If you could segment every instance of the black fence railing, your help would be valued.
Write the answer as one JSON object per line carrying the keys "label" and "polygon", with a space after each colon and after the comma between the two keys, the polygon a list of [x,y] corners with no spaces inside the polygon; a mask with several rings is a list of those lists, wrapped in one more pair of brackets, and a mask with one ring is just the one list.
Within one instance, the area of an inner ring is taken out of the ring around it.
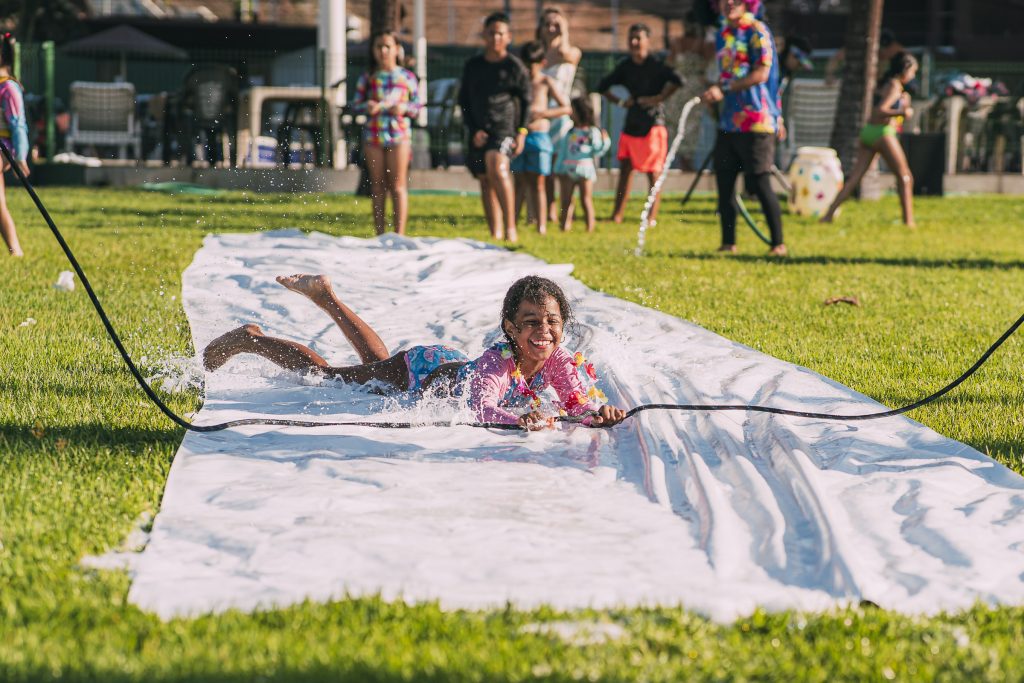
{"label": "black fence railing", "polygon": [[[47,52],[42,45],[24,45],[21,49],[20,78],[26,90],[28,113],[33,126],[32,139],[44,157],[49,145],[59,153],[67,148],[71,86],[75,81],[132,83],[136,99],[135,124],[139,132],[143,159],[186,163],[200,154],[209,154],[211,146],[184,123],[187,117],[182,108],[188,76],[205,67],[222,67],[236,74],[239,89],[255,86],[302,86],[312,89],[335,84],[325,83],[323,73],[332,71],[313,46],[289,51],[252,48],[247,50],[191,49],[186,59],[154,59],[147,56],[98,51],[72,54],[58,46]],[[1024,133],[1018,102],[1024,95],[1024,62],[963,63],[943,60],[934,62],[932,73],[936,79],[954,70],[1005,82],[1010,102],[994,109],[992,120],[974,121],[970,144],[997,145],[1003,159],[996,164],[992,150],[972,153],[976,163],[964,164],[960,170],[1020,170],[1021,138]],[[465,61],[479,50],[470,47],[430,46],[427,59],[428,80],[426,125],[420,128],[421,149],[428,149],[430,166],[445,166],[461,162],[464,131],[456,102],[459,78]],[[622,53],[590,51],[584,55],[576,88],[593,91],[601,77],[612,69]],[[286,104],[270,103],[264,119],[256,124],[254,135],[277,137],[286,121]],[[348,78],[343,85],[350,101],[359,75],[368,67],[366,48],[350,50],[347,61]],[[343,114],[338,127],[353,148],[358,148],[360,128],[357,118]],[[53,92],[52,115],[48,116],[46,92]],[[601,122],[610,128],[613,122],[606,116]],[[223,132],[209,126],[205,131],[211,134]],[[287,153],[277,155],[278,161],[288,161]],[[602,161],[608,166],[612,154]],[[931,92],[939,92],[935,82]]]}

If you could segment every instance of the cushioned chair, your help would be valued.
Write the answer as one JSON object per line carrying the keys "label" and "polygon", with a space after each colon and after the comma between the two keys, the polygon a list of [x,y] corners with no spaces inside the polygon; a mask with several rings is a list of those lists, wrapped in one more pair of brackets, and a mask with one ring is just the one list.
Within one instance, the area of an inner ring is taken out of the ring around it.
{"label": "cushioned chair", "polygon": [[320,163],[324,139],[323,128],[322,104],[318,102],[288,102],[285,108],[282,124],[277,128],[278,156],[283,165],[315,165]]}
{"label": "cushioned chair", "polygon": [[452,140],[460,140],[462,135],[461,114],[457,103],[459,80],[455,78],[446,78],[428,81],[426,106],[427,110],[427,130],[429,134],[429,147],[432,167],[450,167],[451,161],[449,149]]}
{"label": "cushioned chair", "polygon": [[840,82],[828,83],[820,79],[805,79],[801,78],[792,80],[789,91],[789,99],[786,123],[788,133],[785,148],[790,158],[794,155],[797,148],[804,146],[829,147],[841,86]]}
{"label": "cushioned chair", "polygon": [[196,159],[196,144],[202,144],[206,161],[213,165],[225,159],[223,149],[226,142],[228,147],[227,159],[234,167],[237,150],[237,125],[240,82],[237,70],[230,66],[214,64],[194,68],[186,77],[181,99],[182,121],[185,125],[186,149],[186,161],[191,165]]}
{"label": "cushioned chair", "polygon": [[129,83],[109,83],[74,81],[70,87],[70,126],[65,141],[66,150],[73,153],[78,146],[118,146],[120,159],[127,158],[127,147],[132,146],[135,159],[141,159],[141,134],[136,119],[135,86]]}

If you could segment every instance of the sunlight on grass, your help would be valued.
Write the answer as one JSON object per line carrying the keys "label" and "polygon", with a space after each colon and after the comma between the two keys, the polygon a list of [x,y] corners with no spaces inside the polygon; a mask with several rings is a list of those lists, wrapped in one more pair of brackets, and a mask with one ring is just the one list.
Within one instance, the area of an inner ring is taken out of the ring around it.
{"label": "sunlight on grass", "polygon": [[[83,570],[80,557],[118,547],[142,511],[156,512],[171,460],[184,434],[147,403],[122,365],[80,286],[70,294],[51,287],[68,264],[24,193],[11,191],[10,202],[28,258],[0,260],[0,585],[0,680],[269,680],[310,679],[365,681],[624,680],[678,681],[691,678],[997,680],[1024,678],[1024,662],[1018,653],[1024,610],[978,608],[962,614],[918,619],[867,607],[820,615],[759,613],[731,625],[716,625],[677,608],[560,614],[551,610],[445,613],[435,605],[408,606],[371,599],[312,604],[252,615],[236,613],[163,623],[127,604],[128,578],[122,573]],[[698,196],[684,210],[669,196],[642,258],[634,258],[636,226],[600,222],[596,234],[554,232],[544,238],[522,228],[522,249],[548,261],[574,263],[576,276],[593,288],[684,318],[768,354],[803,365],[892,406],[918,399],[960,374],[1022,312],[1024,239],[1019,198],[988,197],[917,200],[918,230],[900,227],[897,202],[851,203],[832,227],[788,216],[785,227],[792,257],[784,261],[763,259],[765,248],[750,232],[740,233],[740,255],[720,257],[712,198]],[[40,193],[80,260],[132,355],[149,371],[162,360],[192,357],[190,333],[181,305],[181,276],[206,234],[296,227],[339,235],[372,236],[369,200],[342,195],[269,195],[177,196],[129,190],[42,188]],[[913,418],[1024,472],[1022,340],[1013,338],[976,376],[945,400],[915,412]],[[422,196],[411,200],[411,235],[485,238],[477,198]],[[604,643],[576,644],[527,625],[556,620],[616,623],[625,634]],[[179,414],[198,409],[201,395],[193,389],[164,396]],[[823,304],[834,296],[857,296],[861,306]],[[598,198],[598,216],[609,215],[610,198]]]}

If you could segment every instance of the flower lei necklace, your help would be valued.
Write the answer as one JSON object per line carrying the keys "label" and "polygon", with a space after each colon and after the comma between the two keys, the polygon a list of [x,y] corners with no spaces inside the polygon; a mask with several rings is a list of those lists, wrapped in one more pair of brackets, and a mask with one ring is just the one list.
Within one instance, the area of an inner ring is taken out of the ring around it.
{"label": "flower lei necklace", "polygon": [[[530,384],[526,381],[517,360],[515,366],[511,374],[512,381],[515,385],[517,392],[521,395],[528,398],[531,408],[538,408],[541,404],[541,400],[536,391],[531,388]],[[510,344],[502,342],[498,345],[500,354],[503,359],[513,359],[514,355]]]}
{"label": "flower lei necklace", "polygon": [[[596,386],[598,378],[594,365],[580,352],[576,352],[572,358],[571,363],[580,376],[584,391],[576,393],[568,398],[558,412],[563,415],[573,408],[591,402],[599,404],[607,403],[607,398],[603,391]],[[542,402],[539,395],[526,380],[517,360],[511,377],[518,393],[528,399],[532,408],[539,408]],[[514,355],[510,344],[502,342],[498,345],[500,354],[503,359],[513,359]]]}
{"label": "flower lei necklace", "polygon": [[584,405],[588,402],[599,404],[607,403],[607,398],[603,391],[596,386],[598,377],[594,365],[580,352],[576,352],[573,356],[571,363],[577,370],[581,376],[584,392],[578,392],[567,401],[560,413],[564,414],[568,410],[578,405]]}

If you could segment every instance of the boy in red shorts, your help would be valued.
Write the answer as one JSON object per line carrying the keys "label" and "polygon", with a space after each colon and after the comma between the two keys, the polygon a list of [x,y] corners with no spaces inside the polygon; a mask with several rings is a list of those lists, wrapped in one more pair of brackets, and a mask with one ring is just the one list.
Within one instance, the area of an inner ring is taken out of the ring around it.
{"label": "boy in red shorts", "polygon": [[[612,220],[621,224],[634,170],[647,174],[651,187],[661,171],[667,153],[668,141],[663,102],[684,84],[681,77],[674,69],[650,55],[650,28],[640,22],[629,28],[629,57],[620,62],[598,85],[598,92],[613,103],[627,108],[626,120],[619,141],[617,157],[620,163],[620,171]],[[615,85],[624,86],[630,95],[624,98],[617,97],[608,90]],[[656,198],[650,213],[651,222],[656,218],[660,198]]]}

